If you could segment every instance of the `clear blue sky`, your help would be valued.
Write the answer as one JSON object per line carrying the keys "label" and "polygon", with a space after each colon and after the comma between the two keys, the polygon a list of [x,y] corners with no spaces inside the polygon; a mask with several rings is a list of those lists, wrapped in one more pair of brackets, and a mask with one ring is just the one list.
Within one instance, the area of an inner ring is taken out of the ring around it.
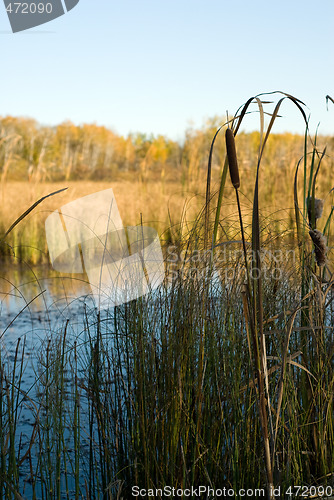
{"label": "clear blue sky", "polygon": [[[282,0],[278,1],[220,0],[83,0],[69,13],[47,24],[26,32],[12,34],[7,16],[1,0],[0,11],[0,34],[2,69],[0,85],[0,115],[31,116],[43,124],[54,125],[68,119],[76,124],[93,122],[107,126],[124,135],[135,131],[167,135],[174,139],[181,139],[189,124],[200,127],[206,118],[216,115],[233,114],[240,105],[253,95],[261,92],[282,90],[297,96],[306,103],[312,116],[311,128],[321,121],[320,133],[334,134],[334,104],[326,112],[325,95],[334,96],[334,0]],[[278,132],[287,131],[304,133],[303,122],[291,103],[282,108],[283,117],[273,130]],[[253,117],[245,123],[244,129],[250,130],[258,126]]]}

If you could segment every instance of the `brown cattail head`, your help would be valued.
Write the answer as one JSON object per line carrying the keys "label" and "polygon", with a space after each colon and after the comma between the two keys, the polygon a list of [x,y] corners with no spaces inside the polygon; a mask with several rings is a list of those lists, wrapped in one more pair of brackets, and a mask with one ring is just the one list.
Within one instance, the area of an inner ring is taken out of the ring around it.
{"label": "brown cattail head", "polygon": [[310,230],[309,233],[314,245],[315,254],[315,258],[318,266],[321,267],[325,265],[326,263],[327,242],[326,238],[319,230],[315,229],[314,230]]}
{"label": "brown cattail head", "polygon": [[314,202],[314,222],[322,216],[324,204],[324,200],[315,198],[313,202],[313,197],[307,197],[306,202],[308,213],[309,224],[311,225],[312,223],[312,206]]}
{"label": "brown cattail head", "polygon": [[229,128],[225,132],[226,146],[227,154],[229,166],[230,175],[233,187],[237,190],[240,186],[240,182],[238,166],[234,135],[231,129]]}

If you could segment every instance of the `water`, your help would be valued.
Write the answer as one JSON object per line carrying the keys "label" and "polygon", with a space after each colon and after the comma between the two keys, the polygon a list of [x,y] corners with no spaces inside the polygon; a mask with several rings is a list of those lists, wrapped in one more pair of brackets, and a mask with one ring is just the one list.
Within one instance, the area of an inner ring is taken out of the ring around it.
{"label": "water", "polygon": [[[46,354],[49,345],[62,341],[67,324],[67,343],[73,346],[75,341],[80,345],[85,346],[85,318],[95,312],[95,303],[86,295],[91,291],[83,279],[73,279],[68,276],[62,278],[46,269],[12,268],[3,265],[0,277],[0,326],[1,360],[11,391],[14,387],[15,394],[14,401],[17,408],[17,426],[15,434],[15,452],[20,473],[19,481],[20,492],[24,494],[24,498],[32,498],[31,469],[36,470],[38,453],[32,444],[35,438],[34,433],[36,422],[43,423],[43,407],[40,403],[43,399]],[[77,375],[84,380],[87,361],[84,348],[78,358]],[[81,431],[88,427],[88,402],[83,398],[81,402]],[[73,392],[73,378],[67,366],[64,371],[65,379],[65,393],[70,397]],[[67,450],[74,450],[73,435],[69,426],[64,431]],[[74,479],[68,474],[69,481],[67,486],[70,490],[74,488]],[[88,443],[81,440],[82,452],[87,454]],[[66,491],[63,469],[61,491]],[[42,497],[40,483],[36,491],[38,499]],[[70,401],[67,406],[68,412],[72,412],[73,406]],[[32,451],[30,463],[25,455]],[[64,422],[73,417],[64,415]],[[7,424],[5,415],[3,422]]]}
{"label": "water", "polygon": [[[1,362],[9,380],[9,387],[14,390],[14,405],[17,410],[17,427],[15,433],[15,453],[19,471],[19,492],[27,499],[33,498],[32,475],[35,481],[35,492],[38,498],[44,498],[47,487],[34,471],[41,470],[39,462],[44,459],[44,470],[47,471],[49,456],[47,450],[48,446],[45,436],[42,440],[34,434],[36,426],[44,432],[48,424],[46,395],[47,385],[47,366],[55,367],[61,359],[62,344],[66,330],[66,360],[64,373],[64,388],[63,392],[66,403],[60,411],[59,421],[64,423],[62,450],[66,449],[66,456],[62,457],[59,475],[61,479],[61,498],[68,498],[66,491],[70,490],[69,498],[75,498],[74,450],[75,444],[73,429],[73,422],[75,410],[75,378],[80,391],[80,488],[82,492],[86,491],[85,481],[89,481],[89,472],[93,446],[95,472],[98,477],[101,466],[99,462],[99,436],[96,418],[91,426],[91,413],[92,403],[89,399],[89,389],[88,374],[91,367],[91,341],[96,339],[96,326],[98,318],[104,346],[110,354],[110,359],[114,359],[115,341],[114,309],[98,311],[84,276],[62,276],[46,268],[20,268],[3,265],[0,277],[0,326]],[[57,431],[52,434],[51,459],[53,470],[57,465]],[[48,391],[56,398],[62,380],[58,379]],[[113,399],[114,385],[112,381],[106,388]],[[58,401],[55,399],[50,402],[54,412],[58,411]],[[123,306],[119,306],[120,317],[117,321],[122,321]],[[7,422],[4,435],[8,435]],[[95,493],[99,491],[99,486],[95,486]],[[121,375],[126,381],[126,372]],[[125,409],[122,416],[126,417]],[[104,389],[101,385],[102,395]]]}
{"label": "water", "polygon": [[[87,372],[90,362],[88,349],[89,337],[96,335],[94,328],[97,318],[96,304],[90,295],[91,290],[84,276],[62,276],[46,268],[20,268],[3,265],[0,277],[0,327],[1,359],[10,380],[11,386],[19,387],[15,403],[19,409],[17,415],[17,427],[15,437],[15,453],[18,461],[22,461],[20,468],[20,492],[27,498],[32,498],[30,461],[23,459],[31,446],[36,420],[43,425],[43,419],[46,415],[41,403],[45,398],[45,383],[48,346],[61,345],[66,330],[66,340],[71,351],[69,355],[73,363],[73,350],[75,344],[77,349],[77,363],[76,370],[79,385],[87,385]],[[73,366],[66,366],[64,371],[65,379],[65,392],[67,399],[66,415],[62,415],[66,426],[64,433],[69,462],[75,445],[71,427],[74,409]],[[86,390],[80,400],[80,424],[81,442],[80,467],[84,470],[89,468],[89,435],[96,435],[97,431],[89,429],[89,403]],[[100,327],[107,346],[112,349],[114,340],[113,309],[100,311]],[[32,459],[32,468],[36,470],[39,450],[35,450]],[[74,476],[69,474],[68,488],[74,490]],[[153,319],[150,328],[158,328]],[[53,346],[49,352],[57,352]],[[61,489],[66,491],[64,481]],[[42,497],[40,488],[38,498]],[[81,480],[83,486],[84,471]],[[61,476],[64,480],[64,469]],[[123,373],[124,381],[127,375]]]}

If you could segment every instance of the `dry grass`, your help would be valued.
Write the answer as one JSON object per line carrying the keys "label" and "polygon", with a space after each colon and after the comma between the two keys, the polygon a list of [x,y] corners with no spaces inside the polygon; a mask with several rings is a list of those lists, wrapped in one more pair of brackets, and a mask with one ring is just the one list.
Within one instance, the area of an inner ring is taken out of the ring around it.
{"label": "dry grass", "polygon": [[2,203],[3,209],[0,217],[2,225],[6,227],[37,199],[53,191],[67,187],[67,191],[45,201],[37,210],[45,218],[52,211],[67,203],[83,196],[109,188],[113,189],[124,224],[133,225],[141,223],[141,213],[143,221],[156,225],[163,229],[169,226],[169,212],[173,220],[180,220],[186,202],[188,217],[194,216],[203,202],[202,196],[195,197],[195,192],[183,192],[180,183],[171,183],[165,186],[159,181],[143,185],[139,180],[123,180],[111,183],[87,181],[75,181],[52,183],[41,183],[34,185],[23,182],[6,182]]}
{"label": "dry grass", "polygon": [[[47,251],[44,226],[45,220],[50,213],[65,204],[76,199],[111,187],[114,192],[118,206],[124,225],[136,225],[142,223],[156,228],[161,236],[162,241],[174,241],[189,233],[205,202],[205,192],[204,183],[197,182],[192,184],[186,192],[180,182],[149,181],[144,183],[138,178],[131,179],[124,177],[113,182],[75,181],[46,183],[6,182],[2,194],[2,211],[0,217],[0,231],[2,235],[19,216],[38,199],[54,191],[67,187],[67,190],[43,201],[29,216],[18,225],[6,240],[11,246],[16,248],[16,256],[35,263],[40,260],[47,262]],[[268,234],[294,234],[294,212],[293,194],[291,189],[275,193],[275,201],[272,200],[272,184],[264,182],[260,198],[263,225],[262,230]],[[226,185],[223,193],[224,207],[217,222],[218,239],[240,239],[238,216],[233,196],[234,190],[231,185]],[[252,182],[246,182],[239,191],[240,201],[243,214],[246,240],[250,241],[250,229],[252,222]],[[219,184],[214,179],[211,189],[211,209],[214,213],[218,198]],[[318,180],[321,185],[321,195],[329,190],[324,177],[320,172]],[[265,179],[274,178],[276,173],[264,170]],[[240,176],[248,179],[250,174],[240,167]],[[326,204],[325,211],[330,209],[330,204]],[[284,177],[280,185],[285,185]],[[21,248],[18,256],[17,248]],[[39,250],[32,250],[33,246]]]}

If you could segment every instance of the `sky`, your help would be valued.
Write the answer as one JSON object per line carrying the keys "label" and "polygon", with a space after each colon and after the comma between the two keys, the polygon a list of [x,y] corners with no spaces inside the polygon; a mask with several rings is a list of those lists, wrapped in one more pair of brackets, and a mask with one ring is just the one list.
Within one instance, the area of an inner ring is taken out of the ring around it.
{"label": "sky", "polygon": [[[0,36],[2,68],[0,83],[0,115],[32,117],[44,125],[56,125],[68,119],[76,124],[93,123],[106,126],[121,135],[138,132],[157,135],[162,134],[181,142],[187,128],[204,126],[205,121],[215,116],[233,115],[247,99],[259,93],[280,90],[296,96],[308,106],[304,109],[310,117],[310,131],[314,132],[318,123],[320,134],[334,134],[334,105],[330,104],[327,112],[325,95],[334,96],[334,0],[282,0],[278,1],[218,0],[82,0],[67,14],[41,26],[19,33],[12,33],[5,9],[0,0]],[[304,133],[305,127],[301,116],[291,102],[286,102],[281,109],[282,116],[275,125],[273,132]],[[258,130],[258,114],[253,114],[244,121],[243,131]]]}

